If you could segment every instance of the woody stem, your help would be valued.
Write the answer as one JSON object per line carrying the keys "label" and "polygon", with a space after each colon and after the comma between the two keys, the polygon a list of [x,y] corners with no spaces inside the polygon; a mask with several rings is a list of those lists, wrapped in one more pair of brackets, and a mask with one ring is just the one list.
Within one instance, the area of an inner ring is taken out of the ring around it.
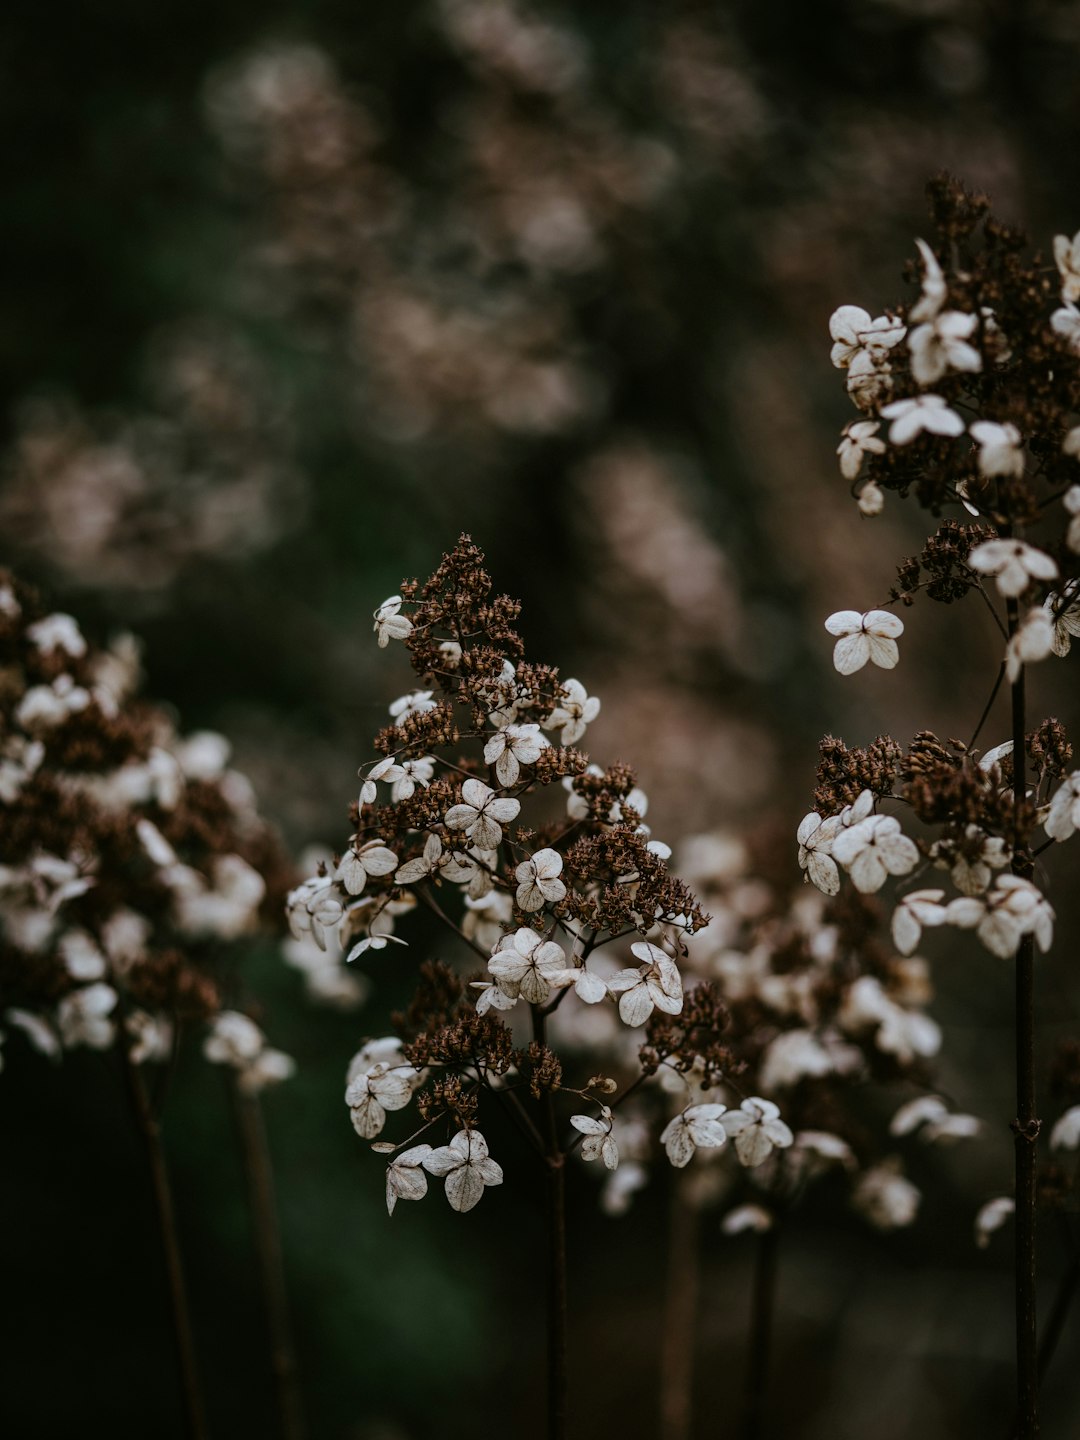
{"label": "woody stem", "polygon": [[751,1315],[742,1440],[760,1440],[764,1432],[764,1412],[772,1341],[777,1269],[778,1221],[757,1236],[754,1262]]}
{"label": "woody stem", "polygon": [[[1034,990],[1034,938],[1029,932],[1020,939],[1015,962],[1015,1025],[1016,1117],[1013,1123],[1014,1141],[1016,1225],[1015,1242],[1015,1301],[1017,1376],[1018,1440],[1033,1440],[1039,1433],[1038,1396],[1039,1381],[1036,1290],[1037,1142],[1040,1126],[1037,1111],[1035,1069]],[[1022,666],[1011,686],[1013,756],[1014,828],[1013,874],[1029,880],[1033,870],[1033,857],[1026,839],[1026,743],[1025,672]],[[1019,627],[1019,607],[1016,599],[1008,600],[1008,623],[1011,637]]]}
{"label": "woody stem", "polygon": [[661,1359],[661,1440],[689,1440],[692,1422],[692,1402],[699,1289],[699,1209],[688,1192],[687,1176],[676,1170],[671,1191],[665,1310]]}
{"label": "woody stem", "polygon": [[[547,1295],[547,1358],[548,1440],[564,1440],[567,1432],[567,1274],[565,1188],[565,1156],[559,1143],[553,1096],[548,1090],[542,1097],[543,1122],[546,1144],[545,1163],[545,1193],[547,1212],[548,1260]],[[534,1039],[540,1044],[545,1044],[546,1017],[540,1007],[533,1005],[532,1010]]]}

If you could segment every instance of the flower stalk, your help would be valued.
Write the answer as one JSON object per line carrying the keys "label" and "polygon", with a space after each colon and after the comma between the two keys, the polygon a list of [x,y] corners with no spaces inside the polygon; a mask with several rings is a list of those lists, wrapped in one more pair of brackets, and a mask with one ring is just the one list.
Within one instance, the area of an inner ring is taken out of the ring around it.
{"label": "flower stalk", "polygon": [[189,1440],[207,1440],[209,1435],[198,1368],[171,1187],[169,1180],[159,1120],[154,1112],[141,1071],[130,1055],[126,1042],[122,1040],[119,1046],[135,1123],[145,1149],[168,1284],[179,1383],[183,1404],[185,1433]]}
{"label": "flower stalk", "polygon": [[773,1334],[777,1271],[778,1230],[775,1223],[757,1235],[755,1248],[748,1355],[742,1440],[760,1440],[764,1433],[765,1408]]}

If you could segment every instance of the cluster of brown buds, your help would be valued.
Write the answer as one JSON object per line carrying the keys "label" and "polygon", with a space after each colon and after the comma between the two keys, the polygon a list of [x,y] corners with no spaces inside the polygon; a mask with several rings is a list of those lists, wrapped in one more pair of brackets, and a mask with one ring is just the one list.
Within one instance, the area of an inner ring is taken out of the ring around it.
{"label": "cluster of brown buds", "polygon": [[[442,964],[424,964],[416,998],[397,1022],[398,1035],[370,1040],[350,1065],[346,1097],[356,1131],[368,1141],[380,1136],[388,1113],[416,1101],[423,1124],[399,1146],[379,1141],[374,1148],[389,1155],[387,1204],[426,1193],[428,1174],[444,1178],[450,1205],[466,1211],[502,1176],[479,1129],[480,1108],[493,1096],[548,1161],[576,1149],[614,1170],[619,1163],[613,1112],[631,1088],[702,1065],[718,1084],[728,1056],[718,1037],[727,1020],[720,1000],[708,990],[685,993],[680,965],[688,939],[708,921],[691,890],[668,870],[669,849],[645,825],[647,801],[625,764],[600,769],[577,748],[601,706],[580,682],[525,659],[515,600],[495,595],[479,549],[464,536],[423,586],[411,582],[374,612],[378,644],[404,643],[421,686],[390,705],[390,724],[374,738],[380,759],[365,767],[349,845],[335,862],[291,892],[288,913],[295,933],[321,943],[343,935],[350,959],[403,942],[397,923],[421,905],[434,913],[484,967],[468,981]],[[691,1140],[667,1147],[678,1165],[698,1147],[719,1148],[760,1121],[758,1111],[701,1101],[690,1093],[673,1124]],[[582,1079],[574,1084],[563,1076],[590,1013],[604,1016],[628,1037],[646,1035],[639,1057],[630,1046],[626,1085],[582,1061]],[[670,1017],[675,1027],[660,1056],[651,1020]],[[449,1142],[436,1148],[418,1138],[440,1124]],[[778,1143],[790,1143],[790,1133],[777,1121]]]}

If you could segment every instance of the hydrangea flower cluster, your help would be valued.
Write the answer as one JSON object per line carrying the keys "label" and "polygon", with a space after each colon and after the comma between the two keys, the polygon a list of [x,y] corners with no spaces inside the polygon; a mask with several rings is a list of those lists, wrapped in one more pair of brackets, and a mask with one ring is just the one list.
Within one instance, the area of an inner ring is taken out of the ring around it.
{"label": "hydrangea flower cluster", "polygon": [[253,1020],[229,1008],[224,950],[276,913],[290,876],[276,837],[258,815],[248,781],[228,766],[229,748],[223,737],[206,731],[182,738],[165,712],[138,698],[138,650],[129,636],[105,650],[92,649],[71,615],[45,613],[31,590],[5,571],[0,574],[0,802],[0,943],[0,1039],[19,1035],[52,1060],[79,1046],[104,1051],[121,1042],[135,1064],[170,1058],[180,1022],[207,1024],[206,1058],[232,1066],[250,1092],[291,1072],[292,1060],[271,1048]]}
{"label": "hydrangea flower cluster", "polygon": [[[406,944],[396,925],[420,906],[428,909],[471,950],[482,968],[468,980],[437,961],[419,966],[419,988],[395,1035],[369,1041],[350,1065],[345,1099],[356,1131],[388,1157],[387,1206],[426,1194],[428,1175],[442,1179],[450,1206],[467,1211],[503,1177],[480,1128],[482,1105],[505,1106],[550,1168],[574,1150],[613,1173],[620,1164],[614,1115],[628,1089],[698,1065],[702,1090],[720,1083],[729,1055],[719,1038],[728,1018],[713,988],[686,989],[682,971],[688,939],[708,921],[691,890],[668,870],[669,850],[644,823],[648,803],[627,766],[593,766],[577,747],[601,707],[580,681],[526,660],[517,630],[518,603],[493,593],[480,551],[464,535],[426,584],[409,583],[374,612],[378,644],[403,643],[422,687],[390,705],[391,723],[374,738],[381,758],[365,766],[349,844],[340,856],[290,893],[289,912],[294,933],[321,943],[340,937],[354,960],[373,949]],[[732,1135],[744,1164],[759,1164],[766,1150],[791,1138],[773,1106],[755,1099],[728,1107],[692,1093],[664,1129],[660,1139],[674,1165],[686,1165],[696,1149],[721,1148]],[[574,1036],[590,1030],[627,1036],[619,1061],[623,1085],[576,1051]],[[399,1145],[379,1140],[389,1114],[414,1103],[422,1124]],[[447,1144],[416,1143],[433,1130],[446,1133]],[[673,1026],[658,1053],[658,1021]],[[572,1062],[584,1071],[579,1081],[566,1074]]]}

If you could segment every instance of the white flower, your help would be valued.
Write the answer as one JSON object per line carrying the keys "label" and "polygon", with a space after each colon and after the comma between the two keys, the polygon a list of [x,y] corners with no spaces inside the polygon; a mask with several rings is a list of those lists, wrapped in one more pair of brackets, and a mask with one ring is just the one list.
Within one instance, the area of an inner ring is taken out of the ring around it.
{"label": "white flower", "polygon": [[1007,1220],[1015,1211],[1015,1202],[1012,1197],[998,1197],[984,1204],[977,1213],[974,1225],[976,1245],[981,1249],[988,1248],[991,1235],[1003,1226]]}
{"label": "white flower", "polygon": [[998,590],[1003,596],[1014,598],[1020,595],[1036,580],[1048,581],[1058,577],[1058,567],[1050,556],[1023,541],[1015,539],[994,539],[976,546],[969,554],[967,564],[975,571],[995,577]]}
{"label": "white flower", "polygon": [[1023,666],[1046,659],[1053,651],[1056,635],[1053,617],[1044,606],[1036,606],[1027,610],[1015,632],[1009,639],[1006,646],[1005,667],[1006,678],[1009,684],[1015,684]]}
{"label": "white flower", "polygon": [[337,868],[335,877],[350,895],[359,895],[364,890],[367,878],[387,875],[395,871],[398,864],[398,856],[378,840],[372,840],[361,846],[358,850],[351,848],[346,852]]}
{"label": "white flower", "polygon": [[561,743],[565,746],[574,745],[585,733],[587,725],[593,721],[599,712],[601,701],[597,698],[588,696],[584,686],[575,678],[561,683],[562,704],[556,708],[544,722],[544,728],[550,730],[561,729]]}
{"label": "white flower", "polygon": [[259,1026],[247,1016],[237,1011],[225,1010],[214,1017],[210,1024],[210,1030],[203,1044],[203,1056],[212,1063],[225,1064],[241,1070],[254,1061],[262,1049],[266,1040]]}
{"label": "white flower", "polygon": [[891,395],[893,387],[890,364],[882,352],[862,350],[855,355],[848,369],[846,387],[853,402],[863,411],[869,412]]}
{"label": "white flower", "polygon": [[355,1129],[362,1138],[373,1139],[383,1130],[387,1112],[404,1108],[409,1102],[422,1074],[410,1065],[390,1065],[386,1060],[378,1060],[354,1072],[350,1066],[350,1077],[345,1094],[345,1102],[350,1108],[350,1118]]}
{"label": "white flower", "polygon": [[448,1145],[432,1151],[422,1159],[423,1166],[430,1174],[445,1178],[445,1188],[447,1199],[453,1209],[462,1213],[469,1211],[478,1203],[486,1186],[494,1186],[502,1183],[503,1173],[500,1166],[490,1158],[486,1141],[479,1131],[462,1130],[457,1133]]}
{"label": "white flower", "polygon": [[848,423],[843,432],[843,437],[836,451],[840,458],[840,467],[842,475],[849,480],[855,480],[859,474],[865,454],[883,454],[886,448],[885,442],[876,434],[880,429],[880,421],[859,421]]}
{"label": "white flower", "polygon": [[1062,337],[1070,350],[1074,353],[1080,354],[1080,311],[1071,303],[1055,311],[1051,317],[1051,325],[1053,330]]}
{"label": "white flower", "polygon": [[897,664],[899,656],[896,638],[903,633],[904,625],[898,616],[881,609],[862,613],[851,610],[843,610],[830,615],[824,623],[827,631],[838,638],[833,653],[833,663],[838,672],[845,676],[854,673],[871,661],[881,668],[891,669]]}
{"label": "white flower", "polygon": [[477,779],[471,778],[464,781],[462,788],[462,803],[454,806],[446,813],[445,822],[449,829],[463,831],[480,850],[495,850],[503,839],[502,825],[514,819],[520,811],[520,802],[511,798],[498,798],[493,790]]}
{"label": "white flower", "polygon": [[941,926],[946,920],[946,908],[941,903],[944,893],[941,889],[925,889],[911,892],[901,898],[893,914],[891,926],[892,938],[901,955],[910,955],[918,945],[923,928]]}
{"label": "white flower", "polygon": [[815,812],[809,812],[800,823],[797,833],[799,847],[798,862],[801,869],[805,870],[810,881],[826,895],[836,895],[840,884],[838,867],[832,856],[833,843],[841,828],[841,820],[839,816],[823,818]]}
{"label": "white flower", "polygon": [[737,1110],[725,1112],[719,1121],[729,1136],[734,1136],[736,1154],[743,1165],[751,1169],[764,1162],[775,1148],[786,1148],[793,1143],[793,1134],[785,1122],[781,1120],[779,1108],[772,1102],[760,1097],[748,1097]]}
{"label": "white flower", "polygon": [[531,1004],[543,1004],[548,998],[552,979],[566,968],[566,955],[561,947],[533,930],[521,927],[514,934],[503,937],[496,952],[489,961],[488,969],[502,987],[506,981],[516,987],[521,996]]}
{"label": "white flower", "polygon": [[586,1115],[575,1115],[570,1117],[570,1122],[585,1138],[581,1145],[581,1156],[586,1161],[602,1159],[607,1169],[616,1170],[619,1160],[617,1144],[612,1133],[612,1119],[610,1110],[606,1106],[601,1109],[602,1118],[598,1120]]}
{"label": "white flower", "polygon": [[389,715],[399,724],[409,718],[431,712],[437,708],[438,702],[432,698],[433,692],[429,690],[414,690],[392,702],[389,708]]}
{"label": "white flower", "polygon": [[690,1105],[671,1120],[660,1135],[660,1143],[664,1145],[670,1163],[676,1168],[684,1168],[693,1157],[696,1148],[719,1148],[726,1144],[729,1135],[721,1120],[727,1110],[723,1104],[708,1103]]}
{"label": "white flower", "polygon": [[427,1194],[427,1181],[422,1162],[433,1152],[429,1144],[420,1144],[401,1153],[388,1165],[386,1179],[386,1198],[388,1213],[392,1215],[398,1199],[420,1200]]}
{"label": "white flower", "polygon": [[563,868],[563,857],[554,849],[541,849],[516,867],[515,874],[518,884],[515,903],[525,912],[540,910],[547,904],[556,904],[566,896],[566,885],[558,878]]}
{"label": "white flower", "polygon": [[889,1127],[890,1133],[899,1137],[919,1131],[921,1139],[928,1143],[939,1142],[951,1142],[959,1139],[972,1138],[981,1130],[981,1122],[971,1115],[951,1114],[943,1100],[937,1096],[929,1095],[918,1097],[902,1105],[894,1115]]}
{"label": "white flower", "polygon": [[412,621],[399,613],[403,602],[401,595],[395,595],[383,602],[374,613],[374,629],[378,636],[378,646],[385,649],[390,639],[404,640],[412,631]]}
{"label": "white flower", "polygon": [[459,667],[462,656],[462,647],[458,642],[446,640],[439,643],[438,650],[443,663],[449,671],[455,671]]}
{"label": "white flower", "polygon": [[807,1077],[818,1077],[831,1073],[836,1068],[832,1056],[813,1031],[802,1028],[782,1031],[768,1044],[761,1058],[759,1075],[762,1087],[771,1090],[778,1090],[790,1087]]}
{"label": "white flower", "polygon": [[949,407],[943,398],[935,394],[923,394],[895,401],[881,408],[881,417],[892,421],[889,433],[889,441],[897,446],[912,442],[921,432],[952,437],[958,436],[965,431],[964,422],[958,414]]}
{"label": "white flower", "polygon": [[928,1057],[937,1053],[941,1043],[941,1031],[935,1022],[920,1011],[906,1009],[890,997],[876,977],[863,974],[848,988],[838,1018],[841,1025],[850,1032],[857,1033],[867,1028],[873,1029],[874,1046],[883,1053],[897,1056],[903,1063],[908,1063],[917,1056]]}
{"label": "white flower", "polygon": [[292,933],[296,939],[302,939],[305,933],[310,933],[321,950],[326,948],[326,931],[335,929],[342,917],[343,909],[340,901],[334,893],[334,881],[328,877],[315,876],[304,882],[287,896],[287,913]]}
{"label": "white flower", "polygon": [[86,654],[87,644],[75,619],[67,614],[57,613],[48,616],[26,628],[26,637],[43,655],[59,650],[75,660]]}
{"label": "white flower", "polygon": [[1051,593],[1043,604],[1054,618],[1054,634],[1053,649],[1055,656],[1064,657],[1070,652],[1072,638],[1080,637],[1080,603],[1071,599],[1059,609],[1055,608],[1062,603],[1057,595]]}
{"label": "white flower", "polygon": [[846,305],[838,308],[830,317],[829,326],[830,335],[834,342],[831,352],[832,363],[838,368],[847,368],[860,352],[867,352],[872,359],[878,359],[903,339],[906,331],[902,322],[892,316],[882,316],[872,320],[868,312],[858,306]]}
{"label": "white flower", "polygon": [[107,970],[105,958],[91,936],[85,931],[78,929],[69,929],[59,939],[58,949],[68,974],[76,980],[89,981],[101,979]]}
{"label": "white flower", "polygon": [[71,992],[60,1001],[57,1010],[57,1022],[63,1043],[68,1049],[82,1045],[99,1050],[107,1049],[112,1043],[115,1035],[115,1026],[109,1017],[117,1004],[119,998],[116,991],[105,982],[96,982]]}
{"label": "white flower", "polygon": [[431,832],[426,841],[422,855],[405,862],[395,873],[394,880],[397,885],[411,884],[435,874],[440,874],[455,884],[470,884],[475,879],[479,866],[467,856],[444,848],[440,836]]}
{"label": "white flower", "polygon": [[55,728],[65,723],[70,716],[87,708],[91,700],[90,693],[83,687],[77,686],[70,675],[62,674],[49,685],[37,685],[26,690],[15,713],[16,722],[23,729],[31,732]]}
{"label": "white flower", "polygon": [[1056,235],[1053,244],[1055,260],[1062,278],[1062,299],[1068,303],[1080,300],[1080,230],[1071,240],[1065,235]]}
{"label": "white flower", "polygon": [[1020,432],[1014,424],[1008,422],[1003,424],[982,420],[969,425],[969,433],[979,446],[978,465],[982,475],[989,478],[1000,476],[1021,476],[1024,472],[1024,457]]}
{"label": "white flower", "polygon": [[296,1071],[296,1064],[293,1058],[280,1050],[270,1047],[264,1047],[252,1063],[240,1071],[238,1078],[238,1087],[247,1095],[256,1095],[268,1086],[280,1083],[292,1077]]}
{"label": "white flower", "polygon": [[939,263],[935,255],[927,243],[921,239],[916,239],[915,243],[923,260],[924,268],[920,300],[911,308],[910,317],[915,322],[924,322],[934,320],[945,301],[947,293],[947,285]]}
{"label": "white flower", "polygon": [[1074,771],[1062,781],[1051,801],[1044,827],[1048,836],[1055,841],[1068,840],[1080,825],[1080,771]]}
{"label": "white flower", "polygon": [[908,343],[912,358],[912,374],[919,385],[933,384],[950,370],[971,373],[980,371],[982,367],[981,353],[968,342],[978,327],[978,317],[974,314],[966,314],[956,311],[948,311],[937,315],[933,320],[920,325],[911,333]]}
{"label": "white flower", "polygon": [[873,517],[882,513],[884,506],[884,493],[879,485],[873,480],[868,480],[859,491],[857,499],[857,506],[861,514],[868,517]]}
{"label": "white flower", "polygon": [[511,786],[518,781],[521,764],[534,764],[539,757],[542,749],[549,746],[549,742],[540,733],[539,724],[510,724],[499,730],[485,745],[484,758],[487,764],[494,764],[500,785]]}
{"label": "white flower", "polygon": [[914,1222],[921,1200],[921,1193],[902,1173],[898,1157],[891,1157],[864,1174],[856,1186],[852,1197],[853,1203],[875,1227],[885,1230],[907,1226]]}
{"label": "white flower", "polygon": [[977,936],[986,948],[1002,958],[1012,958],[1023,935],[1032,933],[1044,954],[1052,943],[1054,911],[1037,887],[1024,878],[1009,874],[997,876],[993,890],[984,897],[962,897],[951,902],[947,908],[948,923],[964,929],[975,929]]}
{"label": "white flower", "polygon": [[874,893],[884,884],[888,875],[902,875],[910,872],[918,862],[919,855],[916,844],[902,833],[899,822],[892,816],[873,815],[842,831],[833,844],[833,856],[837,863],[847,870],[856,888],[863,893]]}
{"label": "white flower", "polygon": [[1068,431],[1065,436],[1063,441],[1062,450],[1065,455],[1080,458],[1080,426],[1075,426]]}
{"label": "white flower", "polygon": [[1008,864],[1011,857],[1004,840],[1000,837],[987,835],[976,824],[969,824],[965,829],[964,846],[951,862],[950,875],[954,885],[965,895],[979,895],[988,888],[992,880],[992,871],[1002,868]]}
{"label": "white flower", "polygon": [[[1063,498],[1064,507],[1071,517],[1066,536],[1066,544],[1068,549],[1075,553],[1080,553],[1080,485],[1072,485],[1066,492]],[[1080,426],[1074,433],[1080,435]]]}
{"label": "white flower", "polygon": [[641,970],[627,969],[618,972],[607,981],[609,993],[619,996],[619,1014],[626,1025],[633,1027],[644,1025],[655,1007],[669,1014],[680,1014],[683,1004],[682,981],[676,964],[668,954],[649,942],[638,942],[631,946],[632,955],[644,962]]}
{"label": "white flower", "polygon": [[579,999],[588,1004],[597,1004],[608,996],[608,985],[599,975],[583,966],[577,968],[571,967],[549,978],[552,988],[561,989],[573,987]]}
{"label": "white flower", "polygon": [[129,1052],[132,1063],[141,1064],[150,1061],[163,1061],[168,1059],[172,1051],[173,1035],[173,1024],[167,1019],[137,1009],[132,1011],[125,1017],[124,1028],[134,1040]]}
{"label": "white flower", "polygon": [[54,1061],[61,1059],[62,1049],[60,1041],[51,1025],[39,1015],[18,1007],[12,1007],[4,1012],[4,1021],[22,1032],[34,1049],[47,1058]]}
{"label": "white flower", "polygon": [[731,1210],[724,1217],[721,1223],[721,1228],[724,1234],[733,1235],[749,1230],[760,1233],[770,1230],[774,1224],[772,1215],[762,1207],[753,1203],[746,1203]]}
{"label": "white flower", "polygon": [[1050,1145],[1052,1149],[1060,1149],[1075,1150],[1080,1148],[1080,1105],[1067,1109],[1054,1124],[1050,1137]]}
{"label": "white flower", "polygon": [[478,981],[470,982],[470,987],[480,991],[475,1000],[476,1013],[481,1016],[491,1009],[506,1011],[514,1008],[520,995],[520,990],[516,983],[505,980],[495,980],[490,982]]}

